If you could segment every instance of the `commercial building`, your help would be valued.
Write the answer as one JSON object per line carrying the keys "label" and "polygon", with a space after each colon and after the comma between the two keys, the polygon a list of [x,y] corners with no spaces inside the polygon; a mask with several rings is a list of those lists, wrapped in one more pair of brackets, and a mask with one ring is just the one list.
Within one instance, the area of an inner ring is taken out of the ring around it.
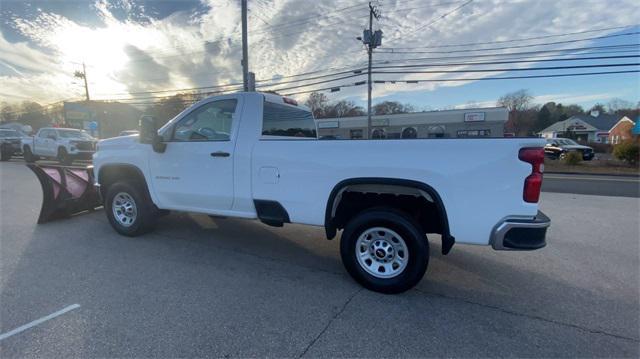
{"label": "commercial building", "polygon": [[77,102],[65,102],[63,111],[64,113],[64,122],[63,126],[68,127],[87,130],[91,135],[101,138],[106,138],[115,136],[122,131],[127,130],[134,130],[138,128],[138,122],[142,112],[134,106],[128,104],[117,102],[91,101],[81,101]]}
{"label": "commercial building", "polygon": [[[597,143],[618,143],[621,139],[621,131],[625,127],[624,123],[630,123],[629,130],[635,123],[625,116],[610,114],[602,114],[597,111],[593,111],[589,114],[573,116],[563,121],[559,121],[544,129],[539,134],[545,138],[554,138],[561,137],[572,138],[579,142],[586,143],[590,142]],[[617,130],[616,129],[619,125],[623,126]]]}
{"label": "commercial building", "polygon": [[[508,111],[504,108],[482,108],[477,109],[451,110],[372,116],[371,138],[377,139],[444,138],[492,137],[504,137],[504,125],[508,118]],[[342,139],[362,139],[367,138],[367,131],[368,123],[367,116],[320,119],[316,120],[318,127],[318,134],[320,138]]]}

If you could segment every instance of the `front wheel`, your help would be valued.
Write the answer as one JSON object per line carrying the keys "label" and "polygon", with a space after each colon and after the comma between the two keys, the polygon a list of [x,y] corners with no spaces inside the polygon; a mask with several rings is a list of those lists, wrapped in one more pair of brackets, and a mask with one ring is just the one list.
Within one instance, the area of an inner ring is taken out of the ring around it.
{"label": "front wheel", "polygon": [[72,157],[69,155],[65,148],[59,148],[58,151],[57,155],[57,159],[60,164],[67,165],[71,165],[73,161]]}
{"label": "front wheel", "polygon": [[147,193],[140,184],[131,182],[118,182],[108,187],[104,203],[106,213],[109,221],[113,228],[120,234],[131,237],[141,235],[152,230],[156,221],[156,210]]}
{"label": "front wheel", "polygon": [[351,276],[359,283],[370,290],[390,294],[403,292],[415,286],[423,277],[428,265],[429,255],[429,246],[426,236],[420,226],[409,216],[402,212],[389,208],[377,208],[364,211],[352,219],[346,226],[341,238],[341,255],[344,266]]}

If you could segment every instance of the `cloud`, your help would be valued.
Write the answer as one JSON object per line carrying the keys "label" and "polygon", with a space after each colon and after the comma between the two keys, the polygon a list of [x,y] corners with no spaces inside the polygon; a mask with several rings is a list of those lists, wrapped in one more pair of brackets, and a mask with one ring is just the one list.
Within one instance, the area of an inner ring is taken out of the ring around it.
{"label": "cloud", "polygon": [[[108,98],[115,93],[198,87],[241,81],[240,11],[238,2],[233,0],[202,0],[204,10],[192,12],[185,8],[161,19],[153,17],[135,1],[101,1],[95,3],[95,14],[101,23],[90,25],[71,20],[61,13],[40,11],[28,15],[2,14],[2,18],[29,41],[12,43],[0,32],[0,81],[17,95],[32,96],[42,101],[74,96],[80,92],[77,85],[71,85],[73,72],[85,61],[92,94],[97,98]],[[383,2],[382,19],[376,24],[384,30],[383,49],[493,41],[544,35],[552,35],[598,28],[629,25],[629,17],[623,15],[635,12],[637,7],[633,0],[618,0],[615,6],[601,0],[525,1],[504,0],[476,1],[445,17],[441,17],[461,4],[390,1]],[[356,39],[368,22],[367,7],[348,0],[333,0],[312,4],[305,0],[255,1],[248,5],[253,20],[250,24],[250,66],[260,80],[331,68],[351,68],[366,64],[366,52]],[[471,80],[460,82],[374,85],[374,94],[378,97],[407,92],[432,91],[440,87],[462,86]],[[376,75],[376,79],[395,80],[465,78],[501,75],[497,73],[464,74]],[[349,98],[364,99],[364,87],[353,87],[330,95],[334,99]],[[375,54],[376,60],[435,56],[431,54],[401,55]],[[363,80],[363,77],[314,86],[326,87]],[[435,51],[460,50],[454,47],[430,49]],[[536,64],[512,64],[513,67],[528,67]],[[284,89],[301,83],[277,86]]]}

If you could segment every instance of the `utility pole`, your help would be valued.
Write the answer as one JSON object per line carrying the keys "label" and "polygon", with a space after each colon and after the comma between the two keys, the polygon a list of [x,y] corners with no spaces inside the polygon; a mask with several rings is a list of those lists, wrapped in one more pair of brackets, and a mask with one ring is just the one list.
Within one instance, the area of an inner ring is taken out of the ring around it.
{"label": "utility pole", "polygon": [[83,71],[81,72],[79,71],[75,71],[74,76],[75,77],[84,79],[86,101],[90,101],[90,99],[88,85],[86,73],[86,67],[84,61],[82,64]]}
{"label": "utility pole", "polygon": [[247,0],[241,0],[242,15],[242,49],[243,55],[242,59],[243,73],[243,83],[244,91],[246,92],[250,90],[249,81],[249,70],[248,72],[249,64],[248,59],[247,20]]}
{"label": "utility pole", "polygon": [[372,57],[373,49],[381,45],[382,35],[382,31],[380,30],[373,31],[373,21],[374,17],[379,20],[380,14],[377,8],[369,1],[369,28],[363,32],[363,37],[357,39],[361,39],[364,44],[367,45],[368,61],[368,78],[367,82],[368,92],[367,121],[367,132],[368,130],[367,138],[371,138],[372,122],[371,118],[372,114]]}

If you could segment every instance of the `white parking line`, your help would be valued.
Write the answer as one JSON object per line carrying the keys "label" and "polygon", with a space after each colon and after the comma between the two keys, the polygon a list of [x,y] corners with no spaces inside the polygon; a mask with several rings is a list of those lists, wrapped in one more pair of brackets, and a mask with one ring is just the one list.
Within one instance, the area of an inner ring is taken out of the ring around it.
{"label": "white parking line", "polygon": [[53,313],[39,319],[33,321],[3,334],[0,334],[0,341],[5,339],[28,329],[35,326],[52,319],[68,312],[75,309],[79,308],[81,306],[78,304],[74,304],[65,308]]}

